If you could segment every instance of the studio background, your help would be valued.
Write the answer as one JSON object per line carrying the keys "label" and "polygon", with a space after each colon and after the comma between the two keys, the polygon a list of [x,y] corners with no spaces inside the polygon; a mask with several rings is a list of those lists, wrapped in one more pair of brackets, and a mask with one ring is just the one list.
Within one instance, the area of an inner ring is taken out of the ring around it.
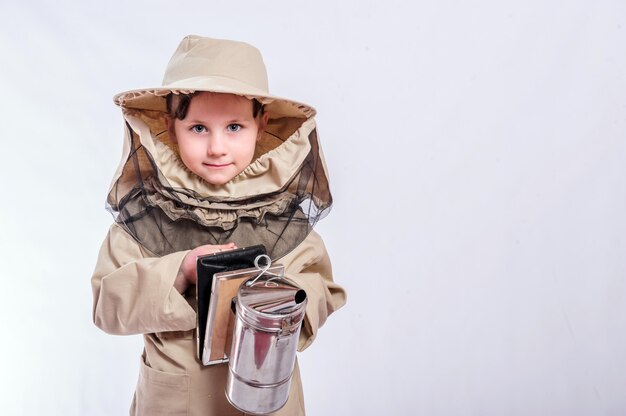
{"label": "studio background", "polygon": [[335,279],[348,290],[348,304],[329,319],[313,345],[300,356],[308,415],[624,415],[626,410],[626,5],[625,1],[384,1],[305,2],[285,1],[180,2],[144,1],[59,2],[5,1],[0,6],[0,137],[2,142],[0,225],[1,290],[0,409],[5,415],[126,415],[137,378],[142,338],[105,335],[92,324],[90,278],[101,243],[113,218],[104,209],[105,195],[122,153],[122,118],[110,98],[120,91],[159,85],[168,60],[183,35],[192,34],[248,41],[264,54],[273,93],[309,103],[318,109],[319,134],[330,172],[336,206],[318,226],[333,260]]}

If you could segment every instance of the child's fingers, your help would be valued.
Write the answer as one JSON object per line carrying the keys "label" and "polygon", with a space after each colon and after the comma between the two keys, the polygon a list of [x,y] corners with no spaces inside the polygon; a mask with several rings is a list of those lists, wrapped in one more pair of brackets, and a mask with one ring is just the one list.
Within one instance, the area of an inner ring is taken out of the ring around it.
{"label": "child's fingers", "polygon": [[233,242],[219,245],[205,245],[198,248],[198,250],[201,254],[199,255],[205,254],[209,254],[237,248],[237,247]]}
{"label": "child's fingers", "polygon": [[195,284],[197,278],[196,265],[197,257],[204,255],[233,249],[237,248],[236,244],[231,242],[226,244],[216,245],[208,245],[198,246],[186,255],[180,268],[180,271],[183,275],[191,284]]}
{"label": "child's fingers", "polygon": [[215,251],[223,251],[233,249],[238,247],[233,243],[228,243],[226,244],[209,246]]}

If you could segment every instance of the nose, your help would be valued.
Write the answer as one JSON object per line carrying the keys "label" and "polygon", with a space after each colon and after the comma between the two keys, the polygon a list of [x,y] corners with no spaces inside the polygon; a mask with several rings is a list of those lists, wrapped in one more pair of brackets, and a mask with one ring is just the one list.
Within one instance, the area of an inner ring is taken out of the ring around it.
{"label": "nose", "polygon": [[226,138],[221,134],[212,134],[207,140],[207,155],[212,156],[220,156],[226,154],[226,149],[225,142]]}

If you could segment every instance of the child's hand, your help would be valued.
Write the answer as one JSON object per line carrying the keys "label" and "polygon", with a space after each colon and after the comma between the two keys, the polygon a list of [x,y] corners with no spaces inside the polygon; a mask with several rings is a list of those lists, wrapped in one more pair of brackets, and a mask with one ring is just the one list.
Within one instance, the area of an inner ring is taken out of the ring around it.
{"label": "child's hand", "polygon": [[233,242],[221,245],[205,245],[197,247],[189,252],[185,257],[182,262],[177,275],[174,286],[181,294],[185,292],[189,285],[195,285],[197,281],[197,272],[196,265],[197,257],[200,256],[213,253],[238,248]]}

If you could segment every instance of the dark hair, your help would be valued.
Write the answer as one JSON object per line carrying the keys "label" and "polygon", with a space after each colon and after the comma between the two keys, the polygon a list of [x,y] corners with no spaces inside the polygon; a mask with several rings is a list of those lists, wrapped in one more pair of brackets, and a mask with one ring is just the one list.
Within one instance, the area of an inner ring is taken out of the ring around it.
{"label": "dark hair", "polygon": [[[166,98],[167,112],[170,117],[182,120],[186,117],[189,107],[189,105],[193,97],[200,93],[199,91],[188,94],[176,94],[172,93],[168,94]],[[255,119],[259,114],[264,115],[264,108],[260,101],[256,99],[251,99],[252,103],[252,114]]]}

